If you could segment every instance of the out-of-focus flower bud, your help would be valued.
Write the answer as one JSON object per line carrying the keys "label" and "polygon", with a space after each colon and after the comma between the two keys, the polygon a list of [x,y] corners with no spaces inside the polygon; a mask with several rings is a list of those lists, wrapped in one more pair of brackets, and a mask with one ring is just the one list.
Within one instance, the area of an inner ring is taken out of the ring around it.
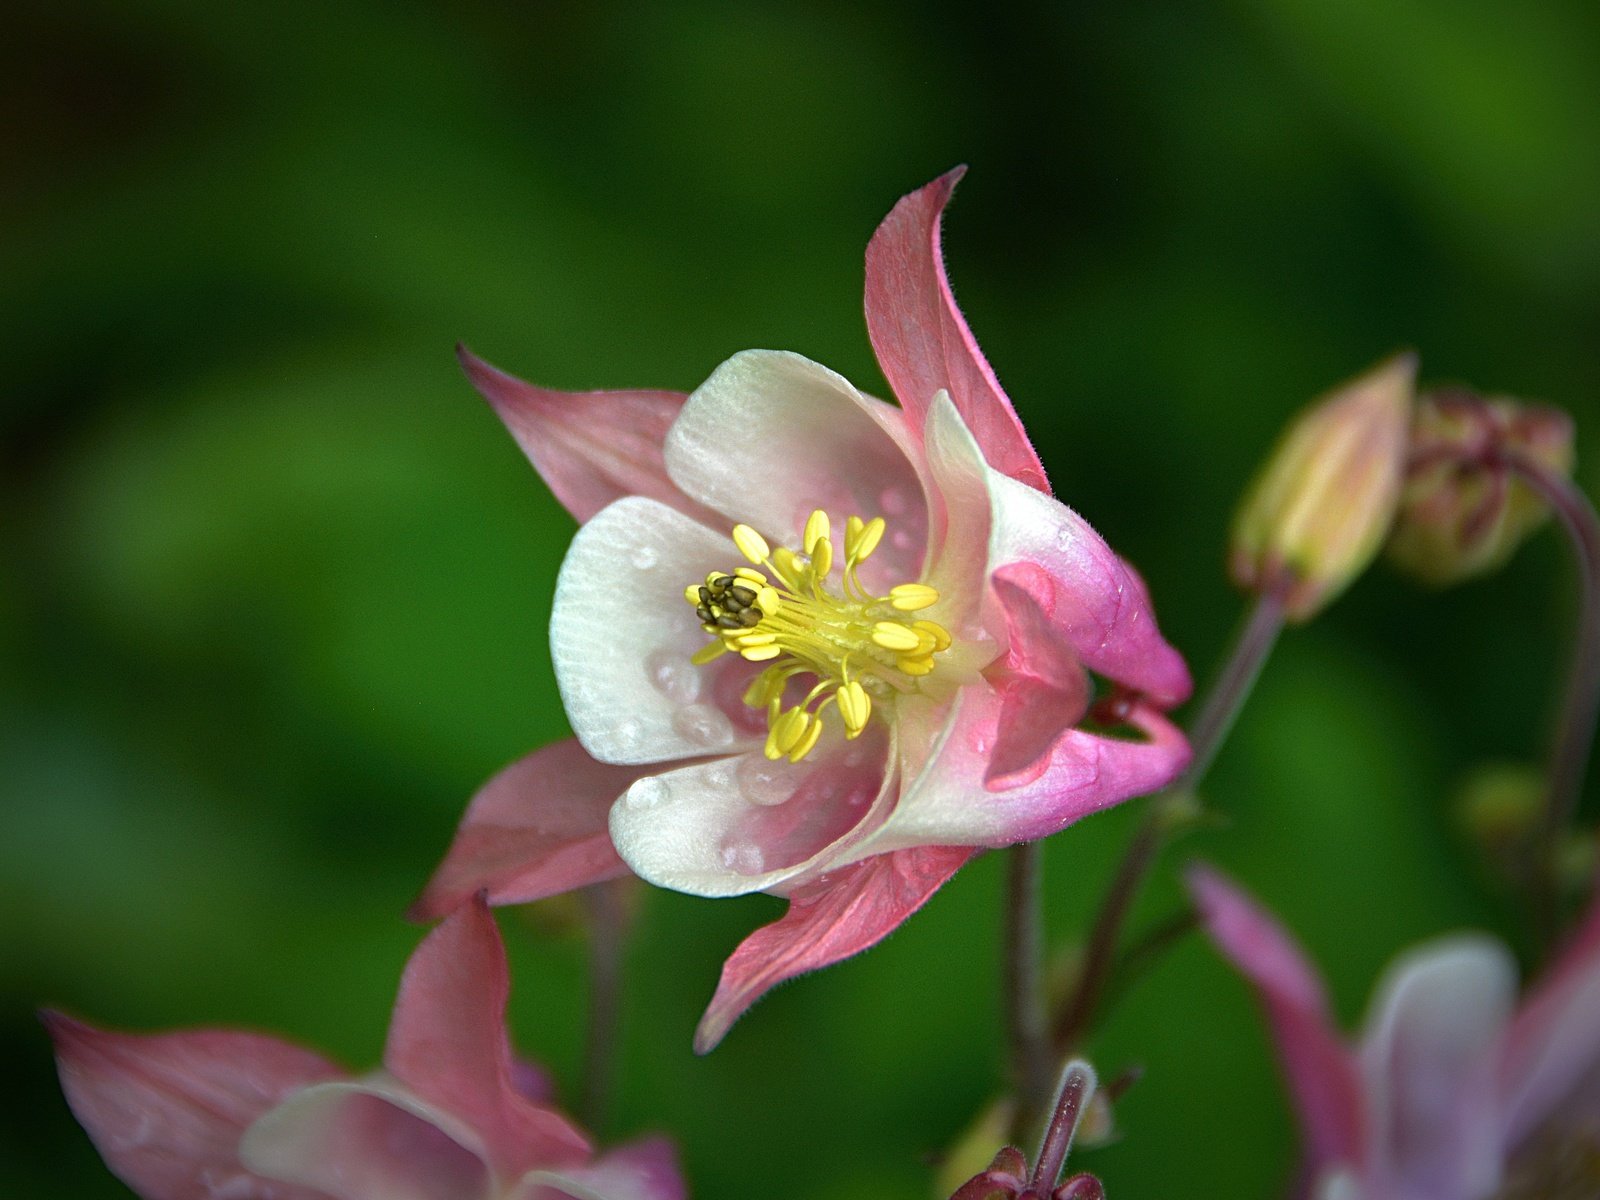
{"label": "out-of-focus flower bud", "polygon": [[1546,406],[1524,404],[1507,397],[1482,398],[1465,390],[1442,390],[1420,396],[1413,421],[1411,461],[1387,554],[1398,568],[1425,582],[1442,587],[1498,568],[1548,515],[1547,505],[1509,467],[1506,459],[1520,457],[1560,475],[1570,475],[1573,462],[1573,424],[1566,412]]}
{"label": "out-of-focus flower bud", "polygon": [[1410,352],[1397,355],[1315,402],[1292,423],[1248,491],[1232,526],[1231,573],[1238,586],[1255,593],[1280,595],[1287,618],[1302,622],[1321,610],[1369,564],[1389,530],[1401,492],[1417,358]]}
{"label": "out-of-focus flower bud", "polygon": [[1529,764],[1504,762],[1485,764],[1474,769],[1461,786],[1456,801],[1456,813],[1462,831],[1481,850],[1492,867],[1506,876],[1514,875],[1525,860],[1527,849],[1545,809],[1546,783],[1542,772]]}

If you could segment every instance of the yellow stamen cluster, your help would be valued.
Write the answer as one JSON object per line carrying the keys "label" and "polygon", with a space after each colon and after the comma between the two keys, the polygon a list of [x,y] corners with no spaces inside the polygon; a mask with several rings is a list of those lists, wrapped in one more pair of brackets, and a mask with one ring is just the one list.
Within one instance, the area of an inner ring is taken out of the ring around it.
{"label": "yellow stamen cluster", "polygon": [[[713,640],[692,657],[700,665],[732,651],[753,662],[769,662],[742,697],[748,706],[767,710],[768,730],[766,757],[799,762],[815,747],[822,733],[822,713],[830,706],[836,706],[848,739],[862,734],[875,704],[912,689],[936,668],[935,656],[951,646],[950,634],[939,623],[910,616],[937,603],[939,592],[922,582],[902,583],[880,596],[871,594],[860,583],[856,570],[880,544],[886,528],[883,518],[849,517],[844,530],[842,567],[836,592],[829,585],[836,558],[828,514],[816,509],[805,522],[801,551],[772,546],[756,531],[743,523],[732,528],[732,542],[751,565],[709,574],[704,582],[687,586],[684,594]],[[783,695],[791,679],[806,674],[817,682],[800,702],[784,709]]]}

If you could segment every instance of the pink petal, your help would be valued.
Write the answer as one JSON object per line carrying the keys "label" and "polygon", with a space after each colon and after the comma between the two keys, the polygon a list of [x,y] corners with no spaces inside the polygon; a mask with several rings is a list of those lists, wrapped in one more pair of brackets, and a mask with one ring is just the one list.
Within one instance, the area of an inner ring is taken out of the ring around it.
{"label": "pink petal", "polygon": [[786,915],[749,935],[725,963],[719,986],[697,1030],[694,1049],[703,1055],[715,1047],[738,1017],[765,992],[782,981],[834,963],[874,945],[913,914],[973,853],[965,847],[926,846],[873,858],[822,877],[792,895]]}
{"label": "pink petal", "polygon": [[113,1173],[147,1200],[211,1200],[223,1194],[243,1200],[322,1200],[319,1194],[264,1179],[247,1171],[238,1158],[239,1141],[246,1127],[297,1089],[344,1074],[338,1067],[314,1053],[272,1038],[242,1032],[203,1030],[144,1036],[103,1031],[51,1011],[41,1015],[55,1045],[63,1088],[73,1110]]}
{"label": "pink petal", "polygon": [[1503,945],[1482,937],[1456,937],[1409,952],[1389,968],[1376,993],[1360,1055],[1365,1081],[1371,1142],[1368,1173],[1390,1182],[1397,1194],[1434,1197],[1490,1196],[1498,1186],[1503,1161],[1494,1073],[1497,1043],[1512,1009],[1516,988],[1516,968]]}
{"label": "pink petal", "polygon": [[812,752],[798,763],[769,760],[759,751],[665,771],[636,783],[611,811],[611,833],[619,854],[643,878],[659,886],[704,896],[728,896],[773,889],[799,877],[826,870],[845,849],[874,826],[893,798],[889,739],[883,722],[872,722],[858,739],[846,742],[837,724],[829,728]]}
{"label": "pink petal", "polygon": [[489,402],[555,496],[582,523],[610,503],[626,495],[646,495],[699,519],[709,515],[681,493],[666,473],[662,454],[667,432],[686,398],[683,393],[658,390],[563,392],[537,387],[499,370],[458,345],[457,355],[471,383]]}
{"label": "pink petal", "polygon": [[421,1102],[381,1073],[368,1081],[328,1083],[304,1089],[264,1115],[247,1130],[241,1144],[241,1158],[254,1172],[308,1187],[341,1200],[482,1200],[491,1188],[491,1177],[476,1136],[453,1118]]}
{"label": "pink petal", "polygon": [[529,1177],[514,1195],[513,1200],[667,1200],[687,1200],[687,1190],[680,1171],[674,1146],[667,1138],[653,1137],[621,1147],[599,1158],[591,1166],[570,1168],[559,1173],[537,1173]]}
{"label": "pink petal", "polygon": [[1049,766],[1051,749],[1064,732],[1086,714],[1090,689],[1085,672],[1031,592],[1017,584],[1004,572],[997,572],[992,584],[1008,630],[1008,649],[1003,670],[988,672],[1003,700],[996,740],[985,774],[985,787],[998,791],[1034,782]]}
{"label": "pink petal", "polygon": [[686,494],[726,516],[712,527],[725,531],[741,521],[763,533],[773,545],[800,546],[800,534],[811,511],[821,508],[841,529],[848,516],[885,517],[890,529],[876,553],[862,567],[862,581],[877,592],[920,577],[927,537],[926,507],[919,476],[903,444],[913,441],[902,411],[863,395],[842,376],[793,352],[748,350],[727,360],[690,396],[668,436],[664,459],[674,481]]}
{"label": "pink petal", "polygon": [[[1529,992],[1515,1016],[1504,1041],[1500,1074],[1506,1101],[1507,1148],[1513,1148],[1552,1115],[1574,1107],[1577,1091],[1585,1091],[1590,1098],[1600,1094],[1600,900],[1597,896],[1586,917],[1545,976]],[[1589,1102],[1600,1112],[1600,1103]]]}
{"label": "pink petal", "polygon": [[[986,784],[992,754],[1004,739],[1005,696],[981,681],[960,689],[954,709],[922,761],[905,755],[903,770],[919,772],[905,785],[899,801],[878,831],[853,849],[856,855],[927,845],[1005,846],[1054,834],[1084,816],[1134,796],[1146,794],[1169,784],[1188,762],[1189,750],[1184,736],[1150,705],[1138,703],[1128,708],[1126,720],[1145,735],[1143,740],[1108,736],[1070,727],[1052,743],[1042,772],[1036,764],[1023,773],[1028,782],[1013,786],[1005,777]],[[916,706],[901,702],[902,744],[919,744],[921,719]]]}
{"label": "pink petal", "polygon": [[411,920],[428,921],[446,915],[482,889],[492,905],[521,904],[629,873],[613,848],[606,823],[611,804],[650,767],[620,767],[596,762],[573,738],[542,748],[505,768],[482,787],[469,805],[447,854],[409,913]]}
{"label": "pink petal", "polygon": [[1205,931],[1256,990],[1275,1039],[1279,1060],[1304,1129],[1311,1175],[1332,1162],[1360,1165],[1364,1161],[1362,1088],[1355,1061],[1333,1026],[1320,980],[1280,924],[1217,872],[1201,866],[1192,866],[1186,879]]}
{"label": "pink petal", "polygon": [[943,265],[940,232],[941,214],[965,168],[957,168],[900,200],[875,232],[866,251],[865,312],[874,352],[892,389],[917,428],[938,391],[947,390],[992,467],[1046,493],[1050,491],[1045,472],[1011,404],[983,356],[954,301]]}
{"label": "pink petal", "polygon": [[505,1029],[505,1009],[509,986],[505,957],[498,931],[484,901],[478,897],[451,915],[425,938],[406,966],[394,1009],[384,1059],[387,1070],[423,1103],[434,1106],[462,1121],[482,1138],[497,1176],[516,1177],[536,1166],[559,1167],[584,1161],[590,1148],[583,1135],[553,1110],[529,1102],[517,1089]]}

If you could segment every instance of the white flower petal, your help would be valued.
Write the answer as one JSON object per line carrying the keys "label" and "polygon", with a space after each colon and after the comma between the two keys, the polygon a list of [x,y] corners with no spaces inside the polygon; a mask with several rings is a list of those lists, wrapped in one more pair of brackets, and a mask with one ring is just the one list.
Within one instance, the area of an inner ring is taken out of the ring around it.
{"label": "white flower petal", "polygon": [[685,585],[702,581],[707,573],[735,566],[737,555],[729,540],[657,501],[629,496],[608,506],[578,530],[559,574],[551,620],[552,659],[569,722],[582,745],[597,761],[636,764],[739,751],[751,744],[750,732],[729,717],[711,694],[715,668],[698,668],[688,659],[708,641],[693,610],[684,600]]}
{"label": "white flower petal", "polygon": [[807,516],[820,507],[840,524],[850,515],[885,517],[890,530],[862,576],[871,586],[918,579],[927,539],[926,505],[917,471],[889,429],[905,425],[900,410],[862,395],[842,376],[795,353],[750,349],[724,362],[688,399],[668,434],[664,456],[669,476],[688,496],[764,533],[773,543],[797,547]]}
{"label": "white flower petal", "polygon": [[612,809],[610,827],[616,850],[641,877],[659,886],[703,896],[731,896],[769,889],[836,864],[845,846],[862,836],[878,820],[892,797],[891,740],[882,722],[874,722],[857,740],[847,742],[833,726],[813,752],[797,764],[768,760],[760,751],[683,767],[637,781]]}

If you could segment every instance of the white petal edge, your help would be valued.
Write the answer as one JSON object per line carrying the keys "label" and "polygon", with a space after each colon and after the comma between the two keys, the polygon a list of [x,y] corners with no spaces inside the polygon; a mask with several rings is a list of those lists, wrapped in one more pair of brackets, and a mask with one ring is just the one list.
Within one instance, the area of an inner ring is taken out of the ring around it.
{"label": "white petal edge", "polygon": [[784,351],[748,350],[727,360],[689,397],[668,433],[664,451],[667,474],[684,493],[736,521],[751,525],[775,543],[796,547],[808,513],[820,507],[840,524],[850,515],[885,517],[891,527],[880,548],[863,570],[865,581],[905,582],[919,578],[926,544],[927,508],[919,475],[904,446],[911,439],[888,432],[906,422],[899,409],[864,395],[839,374],[798,354]]}
{"label": "white petal edge", "polygon": [[751,745],[720,709],[695,694],[707,681],[688,659],[709,640],[682,593],[714,570],[727,570],[739,563],[733,542],[660,502],[642,497],[626,497],[609,505],[578,530],[559,572],[550,628],[552,660],[568,719],[583,749],[600,762],[629,765],[737,752]]}

